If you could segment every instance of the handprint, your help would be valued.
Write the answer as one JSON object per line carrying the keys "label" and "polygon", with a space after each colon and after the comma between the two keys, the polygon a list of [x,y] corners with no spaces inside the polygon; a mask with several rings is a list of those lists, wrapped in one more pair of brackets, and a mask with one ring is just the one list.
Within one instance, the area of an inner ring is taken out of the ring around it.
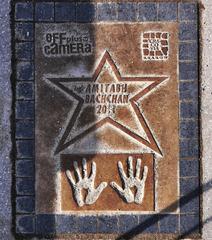
{"label": "handprint", "polygon": [[[127,162],[128,164],[128,173],[129,177],[127,177],[124,171],[122,163],[119,160],[118,165],[118,167],[120,176],[123,183],[123,188],[122,188],[115,182],[111,182],[110,184],[112,188],[116,191],[117,191],[121,198],[123,198],[127,203],[131,203],[134,202],[138,204],[141,204],[143,200],[144,196],[144,192],[145,184],[148,172],[148,167],[144,165],[143,175],[141,179],[140,177],[141,163],[141,159],[137,159],[135,176],[134,177],[133,168],[133,159],[130,155]],[[136,187],[136,192],[134,197],[134,195],[130,188],[133,188],[131,187]]]}
{"label": "handprint", "polygon": [[[86,159],[82,159],[82,172],[83,178],[81,175],[78,165],[77,161],[74,161],[74,167],[76,175],[77,181],[74,180],[70,171],[68,170],[66,171],[66,175],[72,187],[74,195],[74,197],[77,203],[80,207],[86,204],[90,205],[96,202],[99,196],[103,190],[107,185],[107,183],[103,182],[95,189],[94,183],[96,175],[96,163],[92,161],[91,173],[89,177],[88,178],[87,171],[87,166]],[[87,189],[87,195],[85,199],[85,203],[84,201],[82,193],[82,189]]]}

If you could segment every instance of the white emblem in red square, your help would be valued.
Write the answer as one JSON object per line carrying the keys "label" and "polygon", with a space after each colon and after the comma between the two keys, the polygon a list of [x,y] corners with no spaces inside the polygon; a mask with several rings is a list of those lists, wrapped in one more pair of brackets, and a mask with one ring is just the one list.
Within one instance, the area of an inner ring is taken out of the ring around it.
{"label": "white emblem in red square", "polygon": [[152,32],[144,32],[142,35],[142,47],[141,45],[142,53],[142,58],[144,61],[153,60],[167,60],[169,56],[169,33],[167,32],[154,32],[150,31]]}

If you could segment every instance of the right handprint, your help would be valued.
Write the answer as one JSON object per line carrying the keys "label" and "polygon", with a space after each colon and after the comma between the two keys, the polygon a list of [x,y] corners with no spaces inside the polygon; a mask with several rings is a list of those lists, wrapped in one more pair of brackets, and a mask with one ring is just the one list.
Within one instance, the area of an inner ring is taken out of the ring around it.
{"label": "right handprint", "polygon": [[[135,176],[134,177],[133,164],[133,159],[130,155],[127,160],[128,166],[128,177],[126,174],[120,161],[118,163],[118,167],[120,176],[123,183],[123,188],[119,186],[116,182],[111,182],[110,184],[112,188],[116,191],[117,191],[121,198],[122,198],[128,203],[132,203],[134,202],[138,204],[141,204],[143,200],[144,196],[144,190],[148,172],[148,167],[144,166],[143,174],[142,175],[142,179],[140,175],[141,169],[141,159],[137,159],[136,166]],[[136,187],[136,191],[135,196],[131,190],[132,187]]]}

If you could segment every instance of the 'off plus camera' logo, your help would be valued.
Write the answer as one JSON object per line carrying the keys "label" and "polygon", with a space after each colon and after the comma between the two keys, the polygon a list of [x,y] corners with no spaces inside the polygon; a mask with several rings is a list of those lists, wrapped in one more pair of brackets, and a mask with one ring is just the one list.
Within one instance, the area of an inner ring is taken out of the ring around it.
{"label": "'off plus camera' logo", "polygon": [[44,35],[44,41],[43,52],[45,56],[49,57],[56,56],[56,57],[78,55],[91,55],[93,51],[93,48],[89,33],[85,32],[80,32],[76,30],[74,30],[70,32],[49,32]]}

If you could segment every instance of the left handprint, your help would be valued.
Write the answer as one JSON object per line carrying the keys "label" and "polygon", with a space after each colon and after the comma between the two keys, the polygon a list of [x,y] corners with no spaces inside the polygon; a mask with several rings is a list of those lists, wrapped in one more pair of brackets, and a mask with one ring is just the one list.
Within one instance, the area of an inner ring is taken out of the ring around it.
{"label": "left handprint", "polygon": [[[86,204],[90,205],[96,202],[100,195],[103,190],[107,187],[107,183],[106,182],[102,182],[96,189],[94,184],[96,175],[96,163],[92,162],[91,170],[91,174],[88,178],[87,171],[87,166],[86,159],[82,159],[82,176],[81,174],[78,165],[77,161],[74,161],[74,168],[76,177],[76,181],[74,180],[70,171],[68,170],[66,171],[66,175],[68,179],[73,190],[74,196],[75,199],[79,207],[85,206],[83,205]],[[85,197],[85,201],[84,201],[82,193],[82,189],[86,189],[87,191],[87,196]]]}

